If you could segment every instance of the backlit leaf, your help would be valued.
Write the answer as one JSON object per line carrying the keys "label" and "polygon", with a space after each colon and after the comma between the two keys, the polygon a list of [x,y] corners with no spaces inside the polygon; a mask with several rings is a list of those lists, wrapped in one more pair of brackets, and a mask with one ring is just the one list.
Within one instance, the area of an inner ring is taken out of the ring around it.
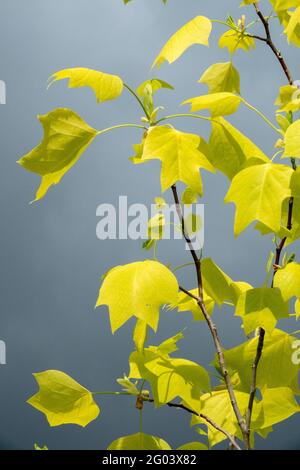
{"label": "backlit leaf", "polygon": [[229,115],[236,112],[242,100],[241,97],[232,93],[224,92],[219,92],[192,98],[187,100],[182,103],[185,104],[191,104],[191,112],[207,109],[211,112],[212,117]]}
{"label": "backlit leaf", "polygon": [[123,88],[123,82],[121,78],[117,76],[86,68],[80,67],[82,68],[75,68],[65,69],[57,72],[50,77],[50,85],[57,81],[64,79],[69,79],[69,88],[89,87],[94,91],[98,103],[101,102],[114,99],[121,95]]}
{"label": "backlit leaf", "polygon": [[145,140],[142,158],[143,161],[155,159],[159,159],[162,163],[161,180],[162,192],[169,188],[178,181],[182,181],[198,194],[202,195],[202,184],[199,169],[200,167],[209,171],[214,171],[207,158],[208,147],[205,141],[197,135],[185,133],[166,126],[157,126],[150,129]]}
{"label": "backlit leaf", "polygon": [[300,119],[299,119],[289,126],[285,134],[285,151],[282,157],[283,158],[288,158],[292,157],[296,158],[300,158]]}
{"label": "backlit leaf", "polygon": [[64,424],[77,424],[84,427],[92,421],[97,418],[100,412],[98,405],[94,402],[92,393],[78,383],[66,374],[60,371],[54,370],[50,370],[33,374],[39,386],[39,392],[32,396],[28,401],[29,404],[46,415],[48,421],[51,426],[58,426]]}
{"label": "backlit leaf", "polygon": [[204,72],[199,81],[199,83],[203,83],[207,85],[209,89],[209,93],[228,92],[236,93],[240,94],[240,78],[239,73],[231,61],[229,62],[221,63],[217,63],[212,65]]}
{"label": "backlit leaf", "polygon": [[239,235],[244,229],[254,221],[260,221],[271,229],[276,232],[280,229],[281,219],[281,209],[282,203],[286,198],[290,196],[290,182],[293,171],[289,166],[270,163],[252,166],[241,171],[233,179],[231,185],[225,199],[225,203],[234,202],[236,206],[236,212],[234,226],[234,230],[235,236]]}
{"label": "backlit leaf", "polygon": [[202,260],[201,265],[202,269],[203,285],[204,289],[208,296],[215,300],[216,303],[220,305],[225,301],[230,301],[234,304],[236,304],[237,300],[242,292],[252,287],[246,283],[234,282],[227,274],[222,271],[220,267],[216,265],[212,259],[208,258]]}
{"label": "backlit leaf", "polygon": [[44,116],[39,116],[39,120],[43,126],[44,132],[44,136],[42,142],[30,152],[19,160],[18,163],[27,170],[38,174],[42,176],[42,181],[40,186],[36,195],[36,200],[42,198],[46,193],[51,185],[58,184],[66,172],[77,162],[81,155],[94,139],[97,135],[97,131],[89,126],[81,117],[71,110],[67,109],[57,109]]}
{"label": "backlit leaf", "polygon": [[284,112],[290,112],[288,111],[294,112],[299,110],[300,108],[300,99],[299,90],[297,86],[290,85],[286,85],[281,87],[280,86],[279,95],[274,103],[279,107],[279,111]]}
{"label": "backlit leaf", "polygon": [[219,47],[224,48],[226,47],[232,56],[238,49],[242,49],[248,51],[255,48],[255,41],[252,37],[246,36],[243,32],[239,32],[231,29],[222,34],[219,40]]}
{"label": "backlit leaf", "polygon": [[242,317],[245,334],[248,335],[259,327],[263,327],[265,331],[272,331],[275,327],[278,319],[290,316],[289,315],[289,308],[287,303],[283,300],[280,289],[263,287],[261,288],[256,288],[248,290],[241,294],[237,302],[235,315]]}
{"label": "backlit leaf", "polygon": [[274,279],[274,286],[279,288],[281,292],[284,299],[287,300],[295,296],[300,299],[300,264],[296,263],[297,262],[293,262],[286,265],[286,266],[276,272]]}
{"label": "backlit leaf", "polygon": [[212,131],[209,142],[210,151],[208,157],[213,166],[225,174],[230,180],[237,173],[252,161],[253,159],[254,163],[258,160],[265,162],[269,161],[268,157],[249,139],[222,117],[212,119]]}
{"label": "backlit leaf", "polygon": [[168,443],[159,437],[154,436],[146,434],[140,432],[135,434],[122,437],[119,438],[114,441],[108,446],[107,450],[116,450],[114,451],[123,450],[172,450]]}
{"label": "backlit leaf", "polygon": [[[282,387],[287,387],[298,390],[298,386],[295,383],[298,375],[299,365],[293,364],[292,357],[294,350],[292,346],[296,339],[283,331],[276,329],[269,333],[267,332],[265,336],[263,352],[257,372],[257,385],[259,389]],[[251,366],[256,355],[258,338],[257,336],[234,348],[224,352],[226,364],[230,374],[237,372],[240,379],[240,383],[239,388],[245,391],[249,391],[251,380]],[[216,365],[218,360],[216,357]]]}
{"label": "backlit leaf", "polygon": [[177,448],[177,450],[195,450],[199,451],[208,450],[208,448],[205,444],[195,441],[197,442],[190,442],[180,446],[180,447]]}
{"label": "backlit leaf", "polygon": [[177,358],[173,358],[168,355],[168,351],[173,352],[169,348],[153,347],[145,348],[143,353],[133,352],[130,357],[130,377],[138,379],[142,378],[150,383],[154,399],[157,406],[163,405],[177,397],[179,397],[193,409],[199,412],[200,408],[200,404],[199,399],[202,392],[210,390],[210,382],[208,374],[204,368],[194,362],[185,359]]}
{"label": "backlit leaf", "polygon": [[156,261],[148,260],[140,262],[136,262],[121,266],[116,267],[110,271],[105,278],[100,289],[99,295],[96,306],[107,305],[109,309],[111,328],[113,333],[125,323],[133,316],[145,321],[149,326],[155,330],[157,329],[159,318],[159,308],[165,304],[171,304],[177,301],[178,291],[178,284],[176,279],[172,272],[162,264]]}
{"label": "backlit leaf", "polygon": [[192,45],[197,44],[208,46],[208,41],[212,27],[211,21],[207,18],[203,16],[197,16],[177,31],[166,43],[153,63],[153,67],[155,66],[159,67],[165,60],[171,63],[175,61]]}

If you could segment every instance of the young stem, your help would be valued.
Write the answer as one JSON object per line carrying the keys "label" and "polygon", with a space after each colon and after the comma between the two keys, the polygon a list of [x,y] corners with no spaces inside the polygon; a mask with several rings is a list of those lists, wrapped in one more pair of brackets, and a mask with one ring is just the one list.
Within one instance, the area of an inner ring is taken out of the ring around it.
{"label": "young stem", "polygon": [[241,101],[251,110],[258,114],[273,130],[281,135],[283,135],[282,134],[281,130],[274,125],[263,113],[253,106],[246,101],[247,100],[242,99]]}
{"label": "young stem", "polygon": [[100,135],[108,132],[112,130],[124,128],[136,128],[146,130],[148,128],[142,125],[127,123],[129,124],[125,123],[127,124],[123,124],[112,126],[108,128],[101,130],[97,132],[97,135]]}
{"label": "young stem", "polygon": [[199,119],[208,121],[212,121],[213,120],[209,117],[195,114],[187,113],[182,113],[178,114],[175,114],[169,115],[159,119],[159,120],[152,124],[155,125],[159,124],[159,123],[167,120],[176,118],[187,117]]}
{"label": "young stem", "polygon": [[142,101],[137,94],[128,84],[124,83],[123,82],[124,87],[132,94],[139,104],[148,120],[150,119],[150,116],[145,107]]}

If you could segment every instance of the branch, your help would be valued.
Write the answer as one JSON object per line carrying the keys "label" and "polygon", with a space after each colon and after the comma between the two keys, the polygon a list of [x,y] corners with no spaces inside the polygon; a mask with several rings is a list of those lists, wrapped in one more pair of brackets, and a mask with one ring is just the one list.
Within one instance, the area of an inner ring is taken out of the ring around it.
{"label": "branch", "polygon": [[[235,439],[236,438],[223,428],[221,427],[210,418],[208,416],[201,413],[197,413],[197,412],[189,408],[183,404],[179,404],[171,402],[167,402],[166,405],[171,408],[174,408],[181,409],[189,413],[199,417],[206,421],[209,424],[217,430],[222,433],[228,438],[232,445],[236,450],[241,450]],[[155,401],[152,399],[147,399],[147,398],[143,401],[152,403]]]}
{"label": "branch", "polygon": [[[256,356],[252,365],[252,380],[250,389],[250,393],[246,418],[246,425],[248,433],[248,449],[250,449],[250,443],[251,423],[253,407],[257,388],[257,369],[262,355],[264,343],[265,332],[264,328],[260,328],[256,354]],[[256,39],[264,41],[272,50],[279,62],[285,74],[290,85],[293,85],[293,79],[288,67],[280,51],[276,47],[272,39],[268,20],[263,14],[256,3],[253,4],[257,15],[261,22],[265,30],[266,38],[255,37]],[[271,287],[274,285],[274,278],[280,263],[281,255],[286,242],[287,237],[284,237],[280,242],[276,249],[276,255],[274,265],[273,277]],[[292,221],[294,200],[292,196],[289,200],[289,205],[287,225],[288,230],[292,230]],[[295,169],[295,165],[292,161],[293,169]]]}
{"label": "branch", "polygon": [[254,7],[257,14],[265,30],[266,36],[264,39],[256,37],[256,39],[263,40],[264,40],[273,52],[280,64],[287,78],[290,85],[294,84],[293,83],[293,79],[289,69],[281,53],[277,48],[274,43],[272,39],[268,19],[266,19],[256,3],[254,3]]}
{"label": "branch", "polygon": [[[191,241],[185,232],[185,226],[184,219],[175,183],[172,187],[173,194],[176,205],[176,209],[180,220],[182,233],[188,245],[194,261],[197,276],[198,286],[198,295],[195,299],[202,312],[211,334],[219,360],[219,363],[229,396],[232,407],[243,436],[246,447],[248,442],[248,436],[246,424],[238,406],[231,380],[227,370],[224,355],[216,326],[213,322],[208,313],[203,298],[203,289],[201,267],[201,262],[194,249]],[[191,294],[184,289],[183,291],[188,295]]]}
{"label": "branch", "polygon": [[203,293],[202,280],[201,271],[200,266],[201,268],[201,262],[194,249],[192,242],[187,234],[186,235],[185,228],[185,223],[177,191],[176,185],[174,184],[171,188],[176,206],[176,210],[178,215],[181,227],[181,230],[185,240],[188,245],[191,254],[195,265],[197,276],[199,295],[201,297],[203,297]]}
{"label": "branch", "polygon": [[[293,79],[286,62],[281,53],[276,47],[272,39],[268,20],[263,14],[257,4],[258,3],[254,3],[254,6],[256,13],[260,20],[265,30],[266,34],[265,42],[271,49],[277,58],[287,78],[290,85],[293,85]],[[274,264],[274,270],[273,275],[272,286],[273,288],[274,278],[280,264],[281,257],[283,248],[284,248],[287,238],[288,237],[284,237],[280,242],[276,249],[276,254]],[[290,230],[292,229],[292,223],[293,211],[294,199],[292,196],[289,201],[289,205],[287,225],[287,229]],[[292,160],[292,165],[294,170],[296,169],[295,164]]]}
{"label": "branch", "polygon": [[265,332],[263,328],[259,328],[259,334],[257,347],[256,356],[254,361],[252,365],[252,380],[251,384],[250,393],[246,418],[246,424],[248,432],[249,446],[250,449],[250,432],[253,407],[255,397],[257,389],[257,371],[259,362],[261,358],[263,349],[264,343]]}

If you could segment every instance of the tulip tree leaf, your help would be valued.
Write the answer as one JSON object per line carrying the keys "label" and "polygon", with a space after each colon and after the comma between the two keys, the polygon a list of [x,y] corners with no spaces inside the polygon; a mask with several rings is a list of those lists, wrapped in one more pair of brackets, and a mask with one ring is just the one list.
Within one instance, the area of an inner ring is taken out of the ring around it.
{"label": "tulip tree leaf", "polygon": [[168,443],[159,437],[154,436],[146,434],[140,432],[135,434],[121,437],[112,442],[108,447],[107,450],[112,450],[116,451],[121,450],[172,450]]}
{"label": "tulip tree leaf", "polygon": [[225,301],[230,301],[235,305],[239,296],[243,291],[251,288],[250,284],[244,283],[236,282],[231,279],[227,274],[222,271],[220,267],[216,265],[212,259],[208,258],[202,260],[201,265],[203,284],[204,289],[208,296],[212,298],[219,306]]}
{"label": "tulip tree leaf", "polygon": [[256,413],[255,421],[252,426],[256,429],[266,429],[282,421],[287,419],[291,416],[300,411],[300,408],[296,401],[292,390],[287,387],[277,387],[275,388],[266,388],[262,393],[261,411]]}
{"label": "tulip tree leaf", "polygon": [[163,192],[178,181],[182,181],[198,194],[202,195],[202,184],[199,169],[200,167],[209,171],[214,171],[214,170],[207,157],[208,148],[206,142],[197,135],[185,133],[166,126],[159,126],[150,128],[144,143],[142,159],[143,161],[155,159],[159,159],[162,163],[161,180],[161,186]]}
{"label": "tulip tree leaf", "polygon": [[269,163],[252,166],[241,171],[233,178],[231,185],[225,199],[225,203],[234,202],[236,206],[236,212],[234,226],[234,230],[235,236],[239,235],[244,229],[254,221],[258,221],[263,223],[273,231],[276,232],[280,229],[281,217],[281,209],[284,199],[290,196],[290,182],[293,171],[289,166]]}
{"label": "tulip tree leaf", "polygon": [[121,266],[116,267],[109,271],[102,284],[96,306],[107,305],[109,309],[111,328],[113,333],[125,323],[133,316],[145,321],[149,326],[155,330],[157,329],[159,318],[159,309],[162,305],[176,303],[178,294],[178,284],[176,279],[172,272],[162,264],[158,262],[150,260],[140,262],[136,262]]}
{"label": "tulip tree leaf", "polygon": [[[288,387],[297,391],[299,386],[296,383],[299,369],[299,365],[293,364],[291,359],[294,352],[293,345],[296,339],[292,336],[281,330],[276,329],[271,332],[266,332],[264,343],[263,353],[257,371],[257,385],[259,389],[282,387]],[[228,369],[231,374],[238,373],[240,381],[239,389],[248,391],[251,383],[251,366],[255,357],[257,348],[258,336],[249,340],[234,348],[224,352],[226,364]],[[219,360],[216,358],[215,363]]]}
{"label": "tulip tree leaf", "polygon": [[194,450],[201,451],[208,450],[208,447],[204,444],[196,441],[194,442],[190,442],[180,446],[180,447],[177,448],[177,450]]}
{"label": "tulip tree leaf", "polygon": [[248,335],[256,329],[256,328],[261,327],[266,331],[272,331],[275,327],[278,319],[288,317],[289,315],[289,308],[287,303],[283,300],[280,289],[263,287],[264,288],[257,288],[248,290],[241,294],[238,300],[236,307],[235,315],[242,317],[245,334]]}
{"label": "tulip tree leaf", "polygon": [[77,424],[84,427],[92,421],[97,418],[100,412],[98,405],[94,402],[92,393],[82,386],[69,376],[61,371],[53,370],[49,370],[42,372],[33,374],[39,386],[39,392],[32,396],[28,401],[29,404],[46,415],[48,421],[51,426],[58,426],[64,424]]}
{"label": "tulip tree leaf", "polygon": [[251,37],[247,36],[241,32],[236,31],[231,29],[222,34],[219,40],[219,48],[227,48],[230,54],[232,55],[239,49],[246,51],[248,51],[255,48],[255,40]]}
{"label": "tulip tree leaf", "polygon": [[247,165],[251,163],[251,159],[255,162],[258,160],[264,162],[268,162],[269,160],[267,156],[249,139],[222,117],[212,119],[212,131],[209,142],[210,151],[208,157],[214,167],[225,174],[230,180],[232,178]]}
{"label": "tulip tree leaf", "polygon": [[285,134],[285,150],[283,155],[282,158],[288,158],[292,157],[296,158],[300,158],[300,119],[299,119],[289,126]]}
{"label": "tulip tree leaf", "polygon": [[209,93],[230,92],[240,94],[240,78],[238,70],[234,66],[232,62],[228,62],[222,63],[217,63],[212,65],[204,72],[199,81],[199,83],[203,83],[207,85],[209,89]]}
{"label": "tulip tree leaf", "polygon": [[210,390],[210,380],[207,371],[200,365],[186,359],[169,357],[169,354],[174,351],[174,346],[179,339],[183,336],[181,334],[164,342],[160,346],[156,347],[151,346],[143,350],[143,353],[137,352],[132,353],[129,360],[130,366],[130,378],[147,380],[150,383],[156,407],[173,400],[174,398],[179,397],[193,409],[200,412],[200,394]]}
{"label": "tulip tree leaf", "polygon": [[36,195],[36,200],[42,198],[46,193],[51,185],[58,184],[64,175],[78,160],[87,147],[88,147],[97,135],[97,131],[91,127],[77,114],[71,110],[62,108],[64,109],[57,109],[44,116],[39,116],[39,120],[43,126],[44,132],[44,136],[42,142],[30,152],[19,160],[18,163],[27,170],[38,174],[42,176],[42,181]]}
{"label": "tulip tree leaf", "polygon": [[295,296],[300,300],[300,263],[292,262],[287,264],[284,268],[278,270],[274,278],[274,286],[279,288],[281,292],[284,299],[287,300]]}
{"label": "tulip tree leaf", "polygon": [[98,103],[115,99],[120,96],[123,90],[123,82],[121,78],[117,76],[86,68],[75,68],[65,69],[57,72],[50,77],[50,85],[57,81],[64,79],[69,79],[69,88],[90,87],[94,92]]}
{"label": "tulip tree leaf", "polygon": [[165,61],[172,63],[178,59],[191,45],[198,44],[208,46],[208,41],[212,27],[211,21],[207,18],[203,16],[197,16],[177,31],[166,43],[152,65],[158,67]]}
{"label": "tulip tree leaf", "polygon": [[297,86],[291,85],[287,85],[280,87],[279,95],[274,103],[279,107],[279,111],[284,112],[290,112],[288,111],[294,112],[298,111],[300,108],[300,101],[299,90]]}
{"label": "tulip tree leaf", "polygon": [[227,92],[221,92],[217,93],[213,93],[192,98],[185,101],[181,104],[191,104],[191,112],[207,109],[211,112],[212,117],[229,115],[235,113],[239,107],[242,100],[240,96]]}
{"label": "tulip tree leaf", "polygon": [[[201,413],[207,416],[217,424],[231,434],[240,437],[240,431],[230,400],[227,390],[218,390],[201,396],[200,400],[201,404]],[[207,423],[204,419],[193,416],[192,421],[192,425],[199,424],[204,424],[208,426],[208,439],[211,447],[212,447],[226,439],[225,435]],[[241,391],[236,390],[235,394],[238,405],[243,416],[247,410],[249,399],[249,394]],[[254,403],[254,412],[255,410],[256,403]]]}

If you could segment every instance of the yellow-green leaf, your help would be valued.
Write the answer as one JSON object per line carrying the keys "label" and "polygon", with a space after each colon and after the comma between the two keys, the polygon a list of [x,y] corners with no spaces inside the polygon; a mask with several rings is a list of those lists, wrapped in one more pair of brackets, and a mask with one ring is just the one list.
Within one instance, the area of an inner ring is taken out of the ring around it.
{"label": "yellow-green leaf", "polygon": [[98,405],[94,402],[93,397],[91,392],[82,386],[69,376],[61,371],[52,370],[42,372],[33,374],[39,386],[39,392],[32,396],[28,401],[29,404],[46,415],[48,421],[51,426],[58,426],[64,424],[77,424],[84,427],[92,421],[97,418],[100,412]]}
{"label": "yellow-green leaf", "polygon": [[[263,353],[257,371],[257,385],[259,389],[282,387],[289,387],[296,391],[298,390],[297,378],[300,367],[292,362],[292,356],[294,352],[293,345],[296,338],[281,330],[276,329],[271,332],[266,332],[264,343]],[[225,351],[225,361],[230,374],[237,373],[240,379],[239,389],[249,391],[252,378],[251,370],[251,366],[256,355],[258,339],[257,336],[232,349]],[[218,361],[216,356],[215,362],[217,365]]]}
{"label": "yellow-green leaf", "polygon": [[165,304],[171,304],[177,301],[178,291],[178,284],[176,278],[169,269],[159,262],[150,260],[140,262],[136,262],[121,266],[116,267],[110,271],[105,278],[100,289],[99,295],[96,306],[107,305],[109,309],[111,328],[113,333],[125,323],[133,316],[145,321],[149,326],[155,330],[157,329],[159,318],[159,308]]}
{"label": "yellow-green leaf", "polygon": [[185,101],[181,104],[191,104],[191,112],[207,109],[211,112],[212,117],[229,115],[236,112],[242,100],[241,97],[232,93],[224,92],[219,92],[192,98]]}
{"label": "yellow-green leaf", "polygon": [[209,142],[210,151],[208,155],[208,158],[214,167],[225,174],[230,179],[231,179],[246,166],[259,161],[265,162],[269,161],[268,157],[249,139],[222,117],[212,119],[212,130]]}
{"label": "yellow-green leaf", "polygon": [[172,358],[165,354],[163,354],[158,350],[152,352],[151,347],[144,349],[144,353],[135,352],[130,355],[130,377],[133,378],[148,380],[151,385],[153,396],[156,405],[159,406],[171,401],[179,396],[189,407],[198,412],[200,411],[200,395],[204,392],[210,390],[210,382],[208,373],[202,366],[186,359],[178,358]]}
{"label": "yellow-green leaf", "polygon": [[232,56],[238,49],[242,49],[248,51],[255,48],[255,41],[252,37],[246,36],[241,30],[241,32],[230,29],[223,34],[222,35],[219,40],[219,47],[224,48],[226,47]]}
{"label": "yellow-green leaf", "polygon": [[299,43],[300,22],[300,7],[299,5],[297,9],[290,13],[290,17],[284,32],[288,35],[287,36],[288,42],[295,42],[297,46]]}
{"label": "yellow-green leaf", "polygon": [[299,110],[300,108],[300,101],[299,90],[297,86],[291,85],[286,85],[281,87],[280,86],[279,95],[275,101],[275,105],[279,107],[279,111],[284,112],[295,112]]}
{"label": "yellow-green leaf", "polygon": [[295,296],[300,299],[300,264],[296,263],[297,262],[288,263],[284,268],[278,270],[274,278],[274,286],[279,288],[281,292],[284,299],[287,300]]}
{"label": "yellow-green leaf", "polygon": [[[207,416],[217,424],[231,434],[241,437],[239,427],[230,400],[227,390],[221,390],[219,391],[213,391],[201,396],[200,400],[201,404],[201,413]],[[226,439],[225,435],[207,423],[204,419],[193,416],[192,421],[193,425],[201,423],[207,425],[208,429],[208,438],[209,442],[212,447]],[[243,416],[247,409],[250,394],[235,390],[236,399],[240,410]]]}
{"label": "yellow-green leaf", "polygon": [[44,116],[39,116],[39,120],[43,126],[44,132],[44,136],[42,142],[30,152],[21,158],[18,163],[27,170],[38,174],[42,176],[42,181],[40,186],[36,195],[36,201],[44,196],[51,185],[58,184],[61,179],[68,170],[77,162],[81,155],[94,139],[97,135],[97,131],[91,127],[77,114],[71,110],[62,108],[64,109],[57,109]]}
{"label": "yellow-green leaf", "polygon": [[194,450],[201,451],[208,450],[208,447],[204,444],[196,441],[194,442],[190,442],[180,446],[180,447],[177,448],[177,450]]}
{"label": "yellow-green leaf", "polygon": [[112,442],[108,447],[107,450],[116,450],[114,451],[123,450],[172,450],[168,443],[159,437],[154,436],[146,434],[140,432],[135,434],[121,437]]}
{"label": "yellow-green leaf", "polygon": [[236,304],[237,300],[242,292],[252,287],[246,283],[236,282],[231,279],[227,274],[222,271],[220,267],[216,265],[212,259],[207,258],[202,260],[201,265],[202,274],[203,280],[203,286],[206,293],[220,306],[224,301],[230,301],[234,304]]}
{"label": "yellow-green leaf", "polygon": [[64,79],[69,79],[69,88],[89,87],[94,91],[98,103],[101,102],[114,99],[121,95],[123,88],[123,80],[118,76],[109,74],[87,68],[80,67],[82,68],[75,68],[65,69],[57,72],[50,77],[50,85],[56,81]]}
{"label": "yellow-green leaf", "polygon": [[178,181],[182,181],[198,194],[202,195],[202,184],[199,169],[200,167],[209,171],[214,171],[207,158],[208,147],[205,141],[197,135],[185,133],[166,126],[158,126],[150,129],[145,140],[144,145],[142,159],[143,161],[155,159],[159,159],[162,163],[161,180],[162,191],[164,191]]}
{"label": "yellow-green leaf", "polygon": [[238,70],[234,66],[232,62],[228,62],[222,63],[217,63],[212,65],[204,72],[199,81],[199,83],[203,83],[207,85],[209,89],[209,93],[230,92],[240,94],[240,78]]}
{"label": "yellow-green leaf", "polygon": [[265,429],[287,419],[291,416],[300,411],[300,408],[296,401],[292,390],[287,387],[278,387],[274,388],[267,388],[262,391],[262,400],[261,405],[262,409],[261,413],[257,413],[253,426],[254,428]]}
{"label": "yellow-green leaf", "polygon": [[290,182],[293,171],[289,166],[269,163],[252,166],[241,171],[234,177],[228,192],[225,198],[225,203],[234,202],[236,206],[236,212],[234,226],[234,232],[237,237],[244,229],[254,221],[259,221],[269,227],[272,231],[276,232],[280,229],[281,217],[281,207],[284,200],[290,196]]}
{"label": "yellow-green leaf", "polygon": [[239,296],[236,307],[235,315],[242,317],[245,334],[248,335],[259,327],[263,327],[265,331],[272,331],[275,327],[278,319],[288,317],[289,315],[289,305],[284,301],[279,289],[263,287],[261,288],[256,288],[247,290]]}
{"label": "yellow-green leaf", "polygon": [[165,60],[171,63],[175,61],[192,45],[197,44],[208,46],[209,45],[208,41],[212,27],[211,21],[207,18],[203,16],[197,16],[177,31],[166,43],[153,63],[153,67],[155,66],[159,67]]}
{"label": "yellow-green leaf", "polygon": [[296,158],[300,158],[300,119],[296,120],[291,126],[289,126],[285,134],[285,150],[283,156],[282,154],[282,158],[288,158],[292,157]]}

